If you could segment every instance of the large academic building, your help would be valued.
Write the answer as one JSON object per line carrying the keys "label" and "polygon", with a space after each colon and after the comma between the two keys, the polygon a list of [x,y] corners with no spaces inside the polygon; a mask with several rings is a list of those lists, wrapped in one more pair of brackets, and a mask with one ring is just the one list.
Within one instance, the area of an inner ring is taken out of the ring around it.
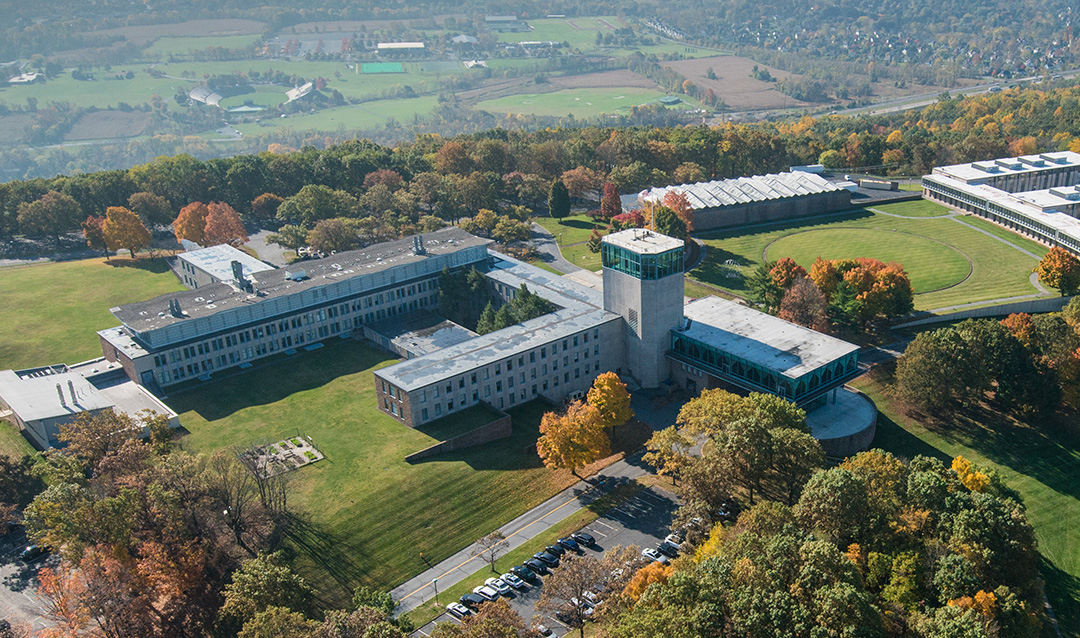
{"label": "large academic building", "polygon": [[938,167],[922,178],[923,196],[983,217],[1052,246],[1059,246],[1080,256],[1080,153],[1064,151]]}

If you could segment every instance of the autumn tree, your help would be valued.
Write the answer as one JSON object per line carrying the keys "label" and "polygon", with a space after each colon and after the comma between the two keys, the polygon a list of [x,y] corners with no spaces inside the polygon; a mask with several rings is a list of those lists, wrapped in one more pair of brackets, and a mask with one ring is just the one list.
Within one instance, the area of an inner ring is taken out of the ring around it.
{"label": "autumn tree", "polygon": [[610,371],[601,374],[596,378],[588,392],[586,400],[589,405],[596,409],[599,415],[599,425],[613,434],[615,428],[626,424],[634,415],[630,405],[631,401],[630,395],[626,388],[626,384],[621,381],[616,373]]}
{"label": "autumn tree", "polygon": [[251,207],[251,220],[257,222],[266,222],[272,220],[276,217],[277,211],[284,199],[274,193],[263,193],[255,198],[252,202]]}
{"label": "autumn tree", "polygon": [[577,167],[563,173],[561,178],[565,185],[570,196],[579,199],[584,199],[588,193],[600,190],[603,180],[603,175],[588,167]]}
{"label": "autumn tree", "polygon": [[476,542],[477,548],[473,551],[472,555],[481,557],[490,567],[492,572],[496,572],[495,565],[500,555],[508,549],[508,541],[502,532],[497,530],[488,534]]}
{"label": "autumn tree", "polygon": [[783,257],[776,262],[770,269],[770,274],[774,282],[780,289],[785,290],[799,280],[807,278],[807,273],[805,269],[800,266],[790,257]]}
{"label": "autumn tree", "polygon": [[622,212],[621,200],[618,187],[613,182],[606,182],[603,186],[603,192],[601,200],[600,213],[602,219],[609,221],[614,217]]}
{"label": "autumn tree", "polygon": [[570,196],[566,185],[561,178],[556,177],[552,181],[549,189],[548,198],[548,208],[550,216],[557,219],[563,218],[569,215],[571,210]]}
{"label": "autumn tree", "polygon": [[287,224],[280,227],[277,232],[267,236],[267,242],[275,244],[287,249],[294,250],[299,256],[299,249],[307,245],[307,241],[308,231],[301,226]]}
{"label": "autumn tree", "polygon": [[38,571],[38,592],[45,602],[45,613],[47,618],[56,624],[58,631],[53,635],[57,638],[76,638],[81,635],[90,619],[88,611],[82,601],[82,595],[85,590],[85,582],[80,572],[62,561],[57,567],[44,567]]}
{"label": "autumn tree", "polygon": [[655,468],[658,475],[670,476],[676,485],[682,472],[689,461],[689,452],[694,443],[694,439],[676,426],[670,426],[654,433],[646,443],[647,453],[643,456],[643,460]]}
{"label": "autumn tree", "polygon": [[165,197],[149,192],[144,191],[132,194],[127,201],[128,208],[137,214],[148,228],[168,225],[174,220],[174,214],[172,205]]}
{"label": "autumn tree", "polygon": [[811,280],[804,277],[796,280],[787,288],[781,301],[778,316],[783,319],[826,334],[830,331],[826,302],[823,294]]}
{"label": "autumn tree", "polygon": [[238,213],[227,203],[219,202],[211,202],[207,207],[203,237],[206,246],[225,244],[236,246],[242,245],[248,241],[248,235]]}
{"label": "autumn tree", "polygon": [[811,434],[792,428],[773,428],[770,432],[772,448],[772,470],[786,493],[786,498],[788,506],[794,506],[799,496],[801,488],[817,470],[825,467],[826,455],[820,443]]}
{"label": "autumn tree", "polygon": [[95,468],[106,456],[119,450],[124,444],[137,438],[141,428],[125,413],[106,410],[95,413],[81,411],[72,422],[60,425],[57,440],[66,445],[66,452],[84,461],[90,469]]}
{"label": "autumn tree", "polygon": [[33,201],[20,203],[17,207],[17,218],[19,226],[25,234],[33,236],[52,236],[59,238],[68,231],[78,228],[83,213],[77,201],[66,193],[50,190],[38,199]]}
{"label": "autumn tree", "polygon": [[113,207],[107,209],[103,229],[107,247],[114,251],[123,248],[128,250],[132,258],[136,257],[139,250],[149,247],[153,239],[151,234],[139,217],[125,207]]}
{"label": "autumn tree", "polygon": [[590,609],[585,593],[592,592],[595,585],[603,581],[609,572],[601,561],[589,555],[568,554],[563,560],[562,565],[549,576],[545,580],[536,609],[554,614],[562,613],[568,627],[579,630],[581,638],[584,638],[584,624],[591,617],[585,613]]}
{"label": "autumn tree", "polygon": [[540,428],[541,435],[537,441],[537,452],[548,469],[569,469],[574,476],[578,476],[577,470],[593,462],[610,454],[610,442],[601,424],[599,410],[585,402],[577,401],[570,404],[563,415],[552,412],[544,413]]}
{"label": "autumn tree", "polygon": [[100,250],[104,252],[107,260],[109,255],[107,245],[105,238],[104,225],[107,217],[101,216],[88,216],[81,225],[88,247],[94,250]]}
{"label": "autumn tree", "polygon": [[209,211],[207,205],[201,202],[193,202],[181,208],[177,217],[172,224],[177,241],[187,240],[204,246],[205,238],[206,218]]}
{"label": "autumn tree", "polygon": [[693,230],[693,209],[687,197],[684,192],[676,190],[669,190],[664,196],[662,202],[664,206],[672,210],[676,215],[685,224],[688,233]]}
{"label": "autumn tree", "polygon": [[244,623],[270,607],[279,607],[302,613],[311,606],[314,592],[303,577],[284,564],[279,553],[259,555],[244,562],[232,575],[232,582],[225,586],[222,593],[224,600],[220,613],[222,617],[234,619]]}
{"label": "autumn tree", "polygon": [[528,241],[531,236],[531,224],[506,216],[500,216],[491,234],[492,238],[503,244],[510,243],[516,241],[521,242]]}
{"label": "autumn tree", "polygon": [[684,221],[669,208],[665,206],[658,206],[653,209],[652,214],[652,228],[657,232],[667,236],[682,239],[687,238],[688,230]]}
{"label": "autumn tree", "polygon": [[355,249],[357,245],[357,232],[350,220],[341,218],[320,220],[311,231],[306,234],[306,243],[315,250],[325,255]]}
{"label": "autumn tree", "polygon": [[648,587],[655,583],[665,583],[670,578],[675,569],[670,565],[665,565],[654,561],[637,571],[625,588],[623,593],[633,601],[637,601]]}
{"label": "autumn tree", "polygon": [[271,606],[257,613],[250,619],[246,621],[238,635],[238,638],[311,638],[314,631],[320,627],[318,623],[308,619],[302,614],[291,610],[285,607]]}
{"label": "autumn tree", "polygon": [[1080,289],[1080,260],[1063,248],[1056,246],[1050,249],[1040,261],[1035,269],[1040,282],[1047,286],[1057,288],[1062,296],[1069,296],[1077,294]]}

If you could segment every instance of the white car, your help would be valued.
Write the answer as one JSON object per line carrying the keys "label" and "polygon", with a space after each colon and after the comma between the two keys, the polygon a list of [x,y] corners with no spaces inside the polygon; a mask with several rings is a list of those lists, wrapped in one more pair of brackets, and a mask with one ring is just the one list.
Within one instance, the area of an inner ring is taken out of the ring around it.
{"label": "white car", "polygon": [[523,589],[527,587],[526,583],[520,578],[512,573],[502,574],[500,578],[503,582],[515,589]]}
{"label": "white car", "polygon": [[458,602],[451,602],[446,605],[448,612],[455,617],[461,619],[468,615],[472,614],[472,610]]}
{"label": "white car", "polygon": [[669,558],[655,549],[651,548],[642,549],[642,555],[651,560],[665,565],[669,563]]}
{"label": "white car", "polygon": [[496,578],[492,577],[485,580],[485,585],[497,591],[500,595],[508,596],[511,592],[511,588],[500,578]]}
{"label": "white car", "polygon": [[664,540],[669,543],[679,550],[684,539],[679,535],[674,533],[668,535]]}
{"label": "white car", "polygon": [[497,599],[499,595],[498,591],[486,585],[482,585],[473,589],[473,593],[478,595],[488,601],[493,601]]}

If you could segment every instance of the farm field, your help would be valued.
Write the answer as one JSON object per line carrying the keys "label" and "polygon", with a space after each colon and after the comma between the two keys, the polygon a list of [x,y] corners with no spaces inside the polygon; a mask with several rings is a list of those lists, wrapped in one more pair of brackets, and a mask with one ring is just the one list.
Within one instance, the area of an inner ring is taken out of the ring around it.
{"label": "farm field", "polygon": [[109,308],[184,289],[177,278],[169,271],[162,260],[113,258],[110,263],[93,259],[0,269],[0,326],[0,369],[18,369],[39,365],[62,363],[74,363],[101,356],[101,346],[95,331],[116,326],[119,322],[109,313]]}
{"label": "farm field", "polygon": [[[615,113],[629,110],[630,107],[655,102],[667,94],[660,91],[633,87],[606,87],[604,88],[588,88],[566,89],[548,93],[520,94],[480,102],[476,105],[476,109],[496,113],[519,113],[543,116],[565,116],[571,113],[576,117],[595,117],[605,113]],[[683,106],[687,106],[688,97],[680,96],[684,101]]]}
{"label": "farm field", "polygon": [[1080,533],[1074,523],[1080,514],[1080,476],[1073,469],[1080,460],[1080,441],[1076,428],[1076,415],[1059,413],[1027,424],[982,406],[954,410],[940,418],[916,417],[906,414],[886,390],[892,372],[880,367],[852,384],[871,398],[880,410],[874,446],[909,459],[919,454],[938,457],[947,464],[959,454],[976,464],[999,472],[1011,488],[1018,492],[1027,510],[1028,519],[1034,528],[1043,562],[1041,571],[1046,583],[1046,592],[1065,636],[1080,636]]}
{"label": "farm field", "polygon": [[[688,276],[740,295],[747,294],[745,280],[766,254],[771,261],[788,255],[808,269],[817,256],[828,258],[864,256],[899,261],[911,275],[915,289],[915,308],[921,311],[955,305],[1039,293],[1028,279],[1037,260],[1018,249],[1028,246],[1023,240],[1009,245],[960,222],[970,218],[906,218],[860,210],[841,215],[755,227],[748,231],[731,230],[700,234],[709,247],[704,262]],[[964,279],[962,263],[970,261],[970,274]],[[882,211],[891,212],[893,204],[874,207]],[[950,283],[957,285],[940,290],[935,289]]]}
{"label": "farm field", "polygon": [[[716,56],[714,53],[712,57],[702,57],[665,63],[702,88],[711,90],[732,109],[758,108],[782,108],[807,105],[806,103],[787,96],[775,89],[775,83],[765,82],[754,78],[751,74],[755,66],[767,69],[774,78],[783,79],[798,76],[759,64],[748,58],[737,56]],[[708,74],[711,68],[716,79],[709,79]]]}
{"label": "farm field", "polygon": [[383,126],[392,118],[402,124],[408,124],[414,115],[424,116],[435,108],[438,100],[433,96],[397,100],[380,100],[360,104],[320,110],[309,114],[291,115],[286,118],[276,118],[264,119],[262,123],[250,123],[240,124],[233,127],[245,134],[257,134],[264,131],[268,127],[287,128],[300,131],[334,131],[342,128],[349,129],[369,129]]}
{"label": "farm field", "polygon": [[544,405],[533,401],[510,410],[515,428],[512,438],[476,449],[445,454],[411,465],[403,457],[443,439],[447,427],[455,431],[491,420],[487,411],[466,411],[414,431],[377,410],[372,372],[397,361],[384,352],[350,339],[326,348],[278,360],[258,369],[170,396],[169,404],[180,414],[181,422],[189,432],[180,442],[194,454],[298,434],[311,437],[328,458],[297,473],[291,500],[308,519],[310,529],[293,539],[293,563],[313,583],[324,583],[323,597],[343,605],[356,585],[365,584],[386,589],[425,568],[421,555],[434,564],[574,482],[574,476],[547,471],[525,448],[536,439]]}
{"label": "farm field", "polygon": [[151,56],[179,56],[188,55],[194,51],[199,51],[211,48],[241,49],[249,47],[261,40],[261,36],[252,34],[245,35],[178,37],[164,37],[156,40],[151,46],[144,50],[144,55]]}

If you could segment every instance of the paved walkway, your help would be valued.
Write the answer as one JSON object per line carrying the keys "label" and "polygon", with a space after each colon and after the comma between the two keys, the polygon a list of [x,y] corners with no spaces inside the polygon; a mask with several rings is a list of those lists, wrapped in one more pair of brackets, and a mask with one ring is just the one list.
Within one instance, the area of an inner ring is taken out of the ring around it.
{"label": "paved walkway", "polygon": [[[641,460],[643,451],[633,456],[612,464],[597,474],[570,487],[499,528],[508,541],[508,551],[521,546],[539,534],[574,514],[615,486],[648,473],[650,467]],[[442,591],[489,566],[481,557],[472,555],[479,547],[474,543],[392,590],[391,595],[399,604],[396,613],[401,614],[412,610],[434,597],[433,580],[437,578]]]}
{"label": "paved walkway", "polygon": [[583,269],[565,260],[562,256],[554,236],[549,232],[537,223],[533,223],[531,230],[531,240],[537,249],[546,256],[543,260],[545,264],[565,274],[577,271]]}

